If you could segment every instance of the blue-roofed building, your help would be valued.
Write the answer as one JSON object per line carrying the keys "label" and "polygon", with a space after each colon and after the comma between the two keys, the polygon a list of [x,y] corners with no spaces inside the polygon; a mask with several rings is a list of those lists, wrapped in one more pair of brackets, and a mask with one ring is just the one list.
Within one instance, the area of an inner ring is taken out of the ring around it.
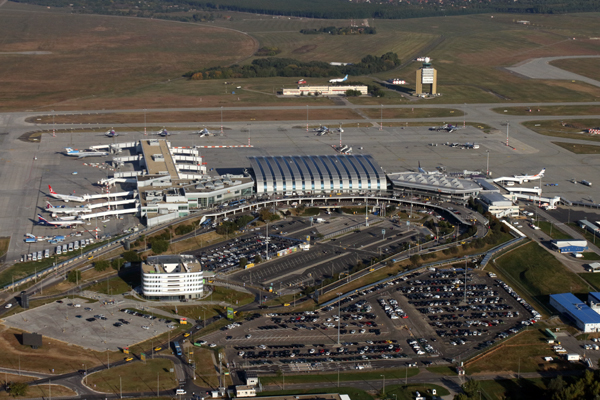
{"label": "blue-roofed building", "polygon": [[580,253],[588,250],[587,240],[577,240],[571,239],[569,240],[553,240],[552,243],[553,247],[557,249],[561,253]]}
{"label": "blue-roofed building", "polygon": [[569,319],[573,321],[577,328],[587,333],[592,332],[600,332],[600,315],[587,305],[571,293],[562,293],[550,295],[550,305]]}

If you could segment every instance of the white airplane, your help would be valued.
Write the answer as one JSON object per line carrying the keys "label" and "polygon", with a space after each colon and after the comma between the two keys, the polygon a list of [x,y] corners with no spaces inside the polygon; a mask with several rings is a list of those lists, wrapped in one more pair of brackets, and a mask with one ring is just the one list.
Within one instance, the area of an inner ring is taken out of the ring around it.
{"label": "white airplane", "polygon": [[75,225],[79,225],[85,223],[82,221],[71,220],[69,221],[49,221],[44,218],[39,214],[38,215],[38,223],[41,225],[70,228]]}
{"label": "white airplane", "polygon": [[203,128],[202,130],[194,132],[195,134],[199,134],[201,138],[202,137],[209,136],[214,136],[214,134],[210,132],[207,128]]}
{"label": "white airplane", "polygon": [[112,127],[110,130],[106,131],[104,135],[108,137],[118,137],[116,136],[127,134],[125,133],[121,133],[121,134],[116,132]]}
{"label": "white airplane", "polygon": [[53,214],[71,214],[88,213],[93,210],[86,205],[84,205],[77,207],[55,206],[53,206],[50,202],[46,201],[46,211],[47,211]]}
{"label": "white airplane", "polygon": [[65,195],[56,193],[51,187],[52,186],[48,185],[50,194],[50,196],[63,201],[66,202],[72,201],[77,202],[85,202],[89,199],[88,195],[79,196],[73,195]]}
{"label": "white airplane", "polygon": [[419,173],[427,175],[437,175],[442,174],[438,171],[427,171],[423,169],[420,165],[420,160],[418,163],[418,169]]}
{"label": "white airplane", "polygon": [[538,174],[532,175],[514,175],[514,178],[518,180],[520,180],[521,184],[523,182],[527,182],[530,180],[538,179],[544,176],[545,172],[546,169],[544,167]]}
{"label": "white airplane", "polygon": [[78,157],[78,158],[91,157],[106,156],[110,153],[107,152],[87,151],[82,151],[70,148],[65,148],[65,153],[67,156]]}
{"label": "white airplane", "polygon": [[340,83],[346,81],[348,79],[348,75],[347,74],[344,78],[339,78],[331,79],[330,78],[329,83]]}
{"label": "white airplane", "polygon": [[164,137],[172,135],[170,134],[166,128],[163,128],[157,132],[157,135]]}

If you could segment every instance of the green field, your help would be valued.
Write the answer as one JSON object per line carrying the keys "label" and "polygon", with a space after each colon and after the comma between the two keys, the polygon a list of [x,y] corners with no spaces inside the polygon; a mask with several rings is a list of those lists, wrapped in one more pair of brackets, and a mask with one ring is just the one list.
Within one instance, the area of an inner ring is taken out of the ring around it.
{"label": "green field", "polygon": [[[481,372],[516,372],[520,369],[521,373],[528,372],[559,370],[579,369],[579,365],[577,365],[567,362],[562,358],[557,357],[551,346],[547,344],[545,336],[541,329],[537,329],[535,326],[503,342],[498,349],[493,349],[482,357],[472,362],[466,363],[466,370],[469,375]],[[553,357],[553,361],[549,362],[544,361],[543,357]]]}
{"label": "green field", "polygon": [[349,395],[352,400],[374,400],[374,397],[365,391],[356,388],[348,387],[335,387],[333,388],[309,389],[281,390],[275,391],[268,391],[261,392],[261,396],[287,396],[307,394],[336,393]]}
{"label": "green field", "polygon": [[175,366],[171,360],[163,359],[155,359],[144,362],[133,362],[92,374],[86,377],[87,385],[98,391],[119,394],[121,387],[124,392],[147,392],[156,391],[160,385],[160,390],[166,390],[171,389],[177,386],[175,374],[168,371]]}
{"label": "green field", "polygon": [[586,144],[577,144],[565,142],[552,142],[552,143],[565,149],[573,153],[578,154],[600,154],[600,146],[596,145]]}
{"label": "green field", "polygon": [[[339,381],[358,381],[381,380],[381,375],[385,375],[387,379],[404,379],[406,376],[411,377],[416,375],[420,372],[418,368],[400,368],[396,369],[391,369],[379,370],[376,372],[369,371],[361,372],[339,372]],[[327,382],[333,385],[337,383],[338,377],[338,373],[325,373],[327,374],[309,375],[285,375],[285,384],[320,382]],[[282,384],[282,376],[267,376],[261,378],[262,385],[273,385]]]}
{"label": "green field", "polygon": [[[495,108],[491,110],[497,113],[507,115],[523,115],[534,116],[541,115],[545,116],[558,115],[596,115],[600,114],[600,106],[590,105],[577,105],[575,106],[554,106],[532,107],[511,107]],[[581,62],[581,60],[571,60],[574,61]]]}
{"label": "green field", "polygon": [[132,270],[122,269],[117,276],[111,278],[105,281],[97,283],[87,288],[87,290],[93,291],[105,294],[117,295],[127,292],[141,284],[140,277],[138,271],[134,271],[134,268],[129,268]]}
{"label": "green field", "polygon": [[522,400],[539,399],[544,398],[542,394],[546,389],[547,379],[539,378],[534,378],[532,379],[504,379],[479,381],[481,391],[483,395],[483,399],[490,400],[502,400],[506,399],[517,400]]}
{"label": "green field", "polygon": [[553,239],[559,240],[568,239],[572,239],[572,237],[559,230],[555,225],[550,222],[546,221],[540,221],[536,224],[540,229],[543,232],[549,236]]}
{"label": "green field", "polygon": [[[180,23],[151,19],[69,14],[69,8],[53,10],[9,2],[3,6],[4,13],[0,17],[1,51],[46,51],[52,54],[5,56],[0,70],[5,82],[0,91],[3,109],[91,109],[173,107],[210,107],[273,104],[332,104],[328,99],[282,99],[273,95],[278,88],[295,86],[296,78],[277,78],[235,79],[234,85],[224,85],[224,80],[190,82],[179,78],[184,72],[205,67],[252,62],[254,50],[261,46],[276,46],[282,51],[279,55],[304,61],[356,62],[369,53],[378,56],[388,52],[396,52],[403,62],[401,68],[367,77],[355,77],[366,83],[393,78],[406,79],[405,92],[414,89],[416,70],[422,63],[410,61],[419,56],[431,56],[438,75],[439,97],[427,100],[427,104],[446,103],[564,101],[592,101],[600,96],[600,89],[580,82],[523,79],[502,69],[533,57],[597,53],[600,49],[599,41],[569,40],[565,38],[593,36],[597,13],[558,15],[511,14],[450,16],[399,20],[367,20],[378,32],[374,35],[302,35],[299,29],[349,25],[350,20],[322,20],[310,18],[277,18],[232,12],[227,14],[232,19],[217,18],[213,23]],[[408,102],[396,91],[387,90],[384,98],[352,98],[355,104],[395,104]],[[597,61],[578,60],[580,72],[594,71]],[[326,83],[327,78],[310,78],[310,84]],[[530,20],[532,25],[516,24],[518,18]]]}
{"label": "green field", "polygon": [[579,275],[593,286],[597,289],[596,290],[600,291],[600,273],[581,273]]}
{"label": "green field", "polygon": [[387,399],[412,400],[415,398],[417,390],[421,395],[425,395],[428,398],[432,398],[432,389],[436,389],[436,396],[446,396],[451,393],[444,387],[433,384],[410,384],[408,385],[386,385],[385,395]]}
{"label": "green field", "polygon": [[[559,68],[567,70],[593,79],[598,79],[598,72],[600,69],[600,58],[591,58],[589,59],[565,59],[552,61],[550,64]],[[589,114],[597,114],[600,112],[597,111]]]}
{"label": "green field", "polygon": [[583,130],[600,126],[600,119],[584,119],[572,120],[566,120],[528,121],[523,123],[524,126],[541,135],[564,138],[571,139],[575,139],[593,141],[600,141],[600,135],[591,135],[583,132]]}
{"label": "green field", "polygon": [[541,304],[548,304],[548,294],[567,292],[584,293],[589,292],[590,287],[576,275],[565,267],[551,254],[535,242],[532,242],[504,255],[496,260],[496,268],[510,279],[510,283],[516,291],[525,293],[532,297]]}

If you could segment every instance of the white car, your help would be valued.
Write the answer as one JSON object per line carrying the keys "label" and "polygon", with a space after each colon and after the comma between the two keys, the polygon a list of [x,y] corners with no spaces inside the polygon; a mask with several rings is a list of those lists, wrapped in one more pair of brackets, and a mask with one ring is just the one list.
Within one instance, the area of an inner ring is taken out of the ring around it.
{"label": "white car", "polygon": [[143,329],[148,330],[151,328],[148,326],[142,326]]}
{"label": "white car", "polygon": [[8,309],[12,307],[12,305],[13,304],[9,303],[5,305],[5,308]]}
{"label": "white car", "polygon": [[211,348],[217,347],[218,346],[214,343],[212,343],[208,346]]}

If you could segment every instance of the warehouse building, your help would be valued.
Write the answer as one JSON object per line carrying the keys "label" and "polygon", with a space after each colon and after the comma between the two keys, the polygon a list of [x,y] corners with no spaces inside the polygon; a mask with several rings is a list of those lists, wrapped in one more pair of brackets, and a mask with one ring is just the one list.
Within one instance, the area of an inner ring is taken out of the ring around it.
{"label": "warehouse building", "polygon": [[167,255],[165,256],[154,256],[148,257],[146,261],[142,263],[142,293],[146,298],[154,300],[173,301],[197,298],[203,295],[205,274],[202,270],[200,262],[192,255]]}
{"label": "warehouse building", "polygon": [[588,249],[587,240],[553,240],[552,245],[554,249],[561,253],[580,253]]}
{"label": "warehouse building", "polygon": [[591,309],[600,314],[600,292],[589,292],[588,295],[588,302]]}
{"label": "warehouse building", "polygon": [[360,92],[362,96],[368,94],[368,87],[365,85],[360,85],[356,86],[352,85],[346,85],[344,86],[300,86],[296,89],[285,89],[284,87],[282,94],[285,96],[332,96],[336,96],[345,95],[348,90]]}
{"label": "warehouse building", "polygon": [[249,158],[256,182],[256,193],[276,193],[288,195],[301,194],[365,193],[369,192],[374,193],[385,192],[387,188],[387,180],[384,172],[370,155],[327,155],[325,156],[254,156]]}
{"label": "warehouse building", "polygon": [[572,321],[576,327],[586,333],[595,332],[600,332],[600,314],[597,313],[591,308],[571,293],[562,293],[550,295],[550,305],[554,307],[559,312]]}

